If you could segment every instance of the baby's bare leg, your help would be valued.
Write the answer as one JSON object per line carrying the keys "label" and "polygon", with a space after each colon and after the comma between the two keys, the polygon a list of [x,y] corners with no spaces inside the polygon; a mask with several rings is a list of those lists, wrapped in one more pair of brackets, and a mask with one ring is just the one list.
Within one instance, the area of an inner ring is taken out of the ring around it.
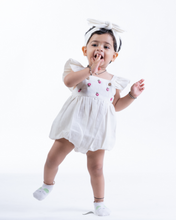
{"label": "baby's bare leg", "polygon": [[93,188],[94,198],[94,214],[98,215],[99,216],[106,216],[110,214],[110,212],[108,208],[104,205],[104,181],[103,168],[104,150],[98,150],[94,152],[88,151],[87,154],[87,158],[88,170],[90,174],[92,187]]}
{"label": "baby's bare leg", "polygon": [[[90,174],[91,180],[91,184],[92,186],[95,199],[94,201],[96,202],[100,202],[103,201],[104,195],[104,181],[103,168],[104,150],[98,150],[94,152],[90,151],[87,152],[87,162],[88,170]],[[96,199],[97,198],[99,199]]]}
{"label": "baby's bare leg", "polygon": [[44,169],[44,184],[38,189],[33,193],[33,195],[36,199],[41,200],[45,199],[48,194],[52,191],[55,177],[58,169],[58,167],[64,159],[68,153],[72,151],[74,147],[74,145],[67,140],[63,138],[62,139],[56,140],[53,145],[51,149],[48,154]]}
{"label": "baby's bare leg", "polygon": [[69,153],[74,149],[74,145],[67,140],[63,138],[62,139],[56,140],[55,141],[51,149],[48,154],[46,162],[44,168],[44,183],[48,185],[49,185],[53,184],[55,176],[56,176],[58,169],[58,167],[62,162],[67,155]]}

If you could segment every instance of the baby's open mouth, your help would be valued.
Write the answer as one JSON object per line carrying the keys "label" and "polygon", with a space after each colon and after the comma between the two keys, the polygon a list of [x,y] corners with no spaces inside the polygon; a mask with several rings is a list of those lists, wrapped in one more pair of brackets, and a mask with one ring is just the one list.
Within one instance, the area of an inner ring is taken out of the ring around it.
{"label": "baby's open mouth", "polygon": [[[101,54],[100,57],[101,55],[100,59],[103,59],[104,58]],[[94,57],[95,59],[97,57],[97,53]]]}

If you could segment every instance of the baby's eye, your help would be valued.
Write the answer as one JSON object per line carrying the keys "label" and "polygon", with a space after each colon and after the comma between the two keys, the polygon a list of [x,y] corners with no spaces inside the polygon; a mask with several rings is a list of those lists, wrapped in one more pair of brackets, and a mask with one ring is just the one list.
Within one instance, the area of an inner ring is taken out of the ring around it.
{"label": "baby's eye", "polygon": [[108,46],[104,46],[105,49],[109,49],[109,47]]}
{"label": "baby's eye", "polygon": [[98,45],[96,44],[92,44],[93,47],[96,47]]}

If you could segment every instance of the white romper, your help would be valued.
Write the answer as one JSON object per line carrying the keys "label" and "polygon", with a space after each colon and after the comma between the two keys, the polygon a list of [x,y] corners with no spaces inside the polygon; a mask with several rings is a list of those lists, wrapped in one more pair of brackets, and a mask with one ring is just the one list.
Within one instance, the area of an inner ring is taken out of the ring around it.
{"label": "white romper", "polygon": [[[101,149],[106,150],[110,150],[114,147],[116,139],[116,127],[117,123],[116,118],[116,114],[114,106],[112,103],[117,89],[121,91],[126,87],[129,82],[129,80],[113,75],[111,80],[104,79],[97,76],[90,76],[81,82],[73,89],[73,87],[68,87],[72,92],[72,94],[66,101],[61,109],[59,113],[53,122],[49,136],[50,138],[55,140],[57,139],[64,138],[68,140],[74,145],[74,149],[76,152],[80,152],[84,154],[90,151],[95,151]],[[85,68],[77,61],[70,58],[66,63],[64,68],[64,72],[62,78],[63,81],[65,77],[72,70],[75,72],[81,70]]]}

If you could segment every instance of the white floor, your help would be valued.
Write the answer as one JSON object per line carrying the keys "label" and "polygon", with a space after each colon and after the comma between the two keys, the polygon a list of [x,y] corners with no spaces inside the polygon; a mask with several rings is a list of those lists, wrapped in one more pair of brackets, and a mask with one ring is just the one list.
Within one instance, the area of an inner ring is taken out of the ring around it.
{"label": "white floor", "polygon": [[62,220],[71,219],[83,220],[103,218],[103,219],[124,220],[176,220],[176,192],[175,188],[176,184],[176,175],[170,174],[140,174],[136,175],[128,174],[105,174],[106,188],[105,202],[107,207],[111,209],[111,215],[107,217],[100,217],[93,215],[95,214],[83,215],[83,214],[89,211],[93,211],[93,197],[88,174],[68,174],[58,173],[55,187],[51,194],[45,200],[41,201],[36,200],[32,195],[33,191],[40,187],[42,180],[42,174],[37,175],[35,174],[24,175],[20,174],[0,174],[0,220],[18,220],[28,220]]}

